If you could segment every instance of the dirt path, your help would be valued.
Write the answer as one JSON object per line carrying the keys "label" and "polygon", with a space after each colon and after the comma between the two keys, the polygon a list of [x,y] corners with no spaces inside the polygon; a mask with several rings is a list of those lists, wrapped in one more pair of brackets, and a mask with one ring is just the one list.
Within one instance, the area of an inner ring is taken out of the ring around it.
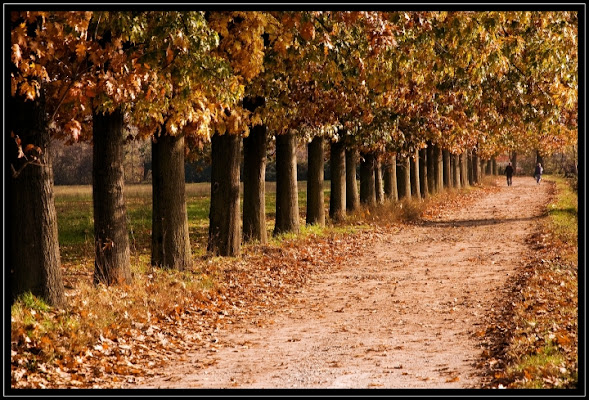
{"label": "dirt path", "polygon": [[318,276],[296,295],[289,308],[280,311],[266,327],[236,326],[231,330],[218,333],[218,346],[185,356],[185,361],[172,364],[160,375],[142,382],[141,388],[476,388],[481,386],[481,376],[476,364],[481,354],[481,333],[495,300],[500,297],[507,281],[522,264],[523,255],[529,251],[524,239],[534,231],[536,220],[548,198],[548,184],[537,185],[532,178],[515,178],[513,187],[505,186],[504,179],[498,177],[499,188],[466,208],[446,211],[431,220],[415,225],[402,225],[397,231],[386,234],[364,258],[351,259],[336,272]]}

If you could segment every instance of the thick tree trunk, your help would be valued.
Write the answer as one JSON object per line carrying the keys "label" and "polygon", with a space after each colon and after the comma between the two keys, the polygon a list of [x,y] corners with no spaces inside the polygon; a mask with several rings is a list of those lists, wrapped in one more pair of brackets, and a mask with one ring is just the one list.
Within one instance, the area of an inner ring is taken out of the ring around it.
{"label": "thick tree trunk", "polygon": [[460,159],[460,155],[456,154],[452,154],[451,157],[454,172],[453,175],[453,187],[459,189],[461,188],[461,183],[462,181],[461,176]]}
{"label": "thick tree trunk", "polygon": [[358,186],[356,174],[357,172],[357,163],[358,159],[356,150],[352,149],[345,149],[345,159],[346,181],[345,185],[346,189],[346,209],[350,211],[354,211],[358,209],[360,205],[360,202]]}
{"label": "thick tree trunk", "polygon": [[434,162],[435,158],[434,157],[434,148],[432,143],[428,140],[428,146],[426,149],[425,165],[427,165],[427,182],[428,192],[432,194],[435,193],[435,181]]}
{"label": "thick tree trunk", "polygon": [[427,167],[428,165],[428,148],[418,150],[419,158],[419,172],[420,192],[422,197],[425,198],[429,196],[430,192],[428,187],[429,181],[429,172]]}
{"label": "thick tree trunk", "polygon": [[460,174],[461,179],[460,180],[461,187],[466,188],[469,184],[469,178],[468,157],[468,152],[466,151],[459,155],[459,161],[461,173]]}
{"label": "thick tree trunk", "polygon": [[299,220],[298,197],[296,158],[296,138],[294,134],[276,135],[276,213],[275,228],[273,234],[277,235],[288,232],[299,233]]}
{"label": "thick tree trunk", "polygon": [[361,153],[360,160],[360,203],[369,207],[374,207],[376,204],[375,177],[375,167],[376,161],[374,153],[370,152],[365,153]]}
{"label": "thick tree trunk", "polygon": [[376,204],[380,204],[384,203],[385,198],[384,187],[383,177],[382,164],[378,157],[375,155],[374,167],[375,165],[375,190]]}
{"label": "thick tree trunk", "polygon": [[[54,202],[52,161],[50,154],[50,138],[48,130],[43,91],[40,97],[34,101],[26,101],[21,97],[8,97],[7,113],[5,139],[5,212],[6,218],[5,255],[5,269],[8,273],[9,280],[6,286],[10,291],[12,303],[20,294],[29,292],[44,299],[49,304],[58,308],[66,305],[61,269],[56,212]],[[42,151],[36,163],[29,152],[26,158],[18,158],[18,147],[11,133],[18,136],[21,141],[20,145],[23,150],[30,144],[39,147]],[[29,161],[35,164],[23,165]]]}
{"label": "thick tree trunk", "polygon": [[399,197],[399,199],[408,198],[412,197],[411,196],[410,171],[410,161],[408,156],[401,156],[397,165],[397,186]]}
{"label": "thick tree trunk", "polygon": [[124,176],[123,165],[124,157],[123,146],[124,142],[123,123],[123,112],[119,108],[111,114],[93,113],[93,188],[94,227],[95,243],[95,259],[94,282],[108,285],[131,282],[129,238],[127,228],[127,216],[124,195]]}
{"label": "thick tree trunk", "polygon": [[492,163],[492,174],[494,175],[498,175],[498,166],[495,157],[492,157],[491,161]]}
{"label": "thick tree trunk", "polygon": [[345,143],[341,142],[332,142],[330,145],[330,158],[331,178],[330,187],[331,189],[329,215],[331,219],[336,221],[344,218],[346,214],[346,208],[348,192],[347,191],[347,176],[346,174],[347,168]]}
{"label": "thick tree trunk", "polygon": [[411,171],[410,175],[411,187],[411,196],[420,199],[421,197],[420,189],[419,170],[419,153],[417,149],[413,155],[410,159]]}
{"label": "thick tree trunk", "polygon": [[249,136],[243,139],[244,164],[243,177],[243,236],[245,241],[257,241],[261,244],[267,244],[267,237],[265,205],[265,184],[267,141],[267,129],[265,125],[258,125],[251,128]]}
{"label": "thick tree trunk", "polygon": [[435,180],[434,178],[435,186],[435,191],[440,193],[443,189],[443,163],[442,150],[438,145],[434,145],[434,168]]}
{"label": "thick tree trunk", "polygon": [[241,243],[240,192],[240,152],[241,138],[236,135],[222,135],[214,134],[211,141],[212,146],[211,155],[211,186],[208,245],[206,249],[214,255],[229,256],[239,256]]}
{"label": "thick tree trunk", "polygon": [[492,164],[491,160],[487,160],[485,163],[485,175],[487,175],[487,176],[492,174]]}
{"label": "thick tree trunk", "polygon": [[308,145],[308,168],[307,191],[307,210],[306,223],[309,225],[313,224],[323,226],[325,225],[324,190],[323,192],[324,174],[324,139],[317,135]]}
{"label": "thick tree trunk", "polygon": [[393,201],[398,201],[397,181],[396,166],[396,155],[392,155],[384,165],[384,188],[385,196],[388,200]]}
{"label": "thick tree trunk", "polygon": [[536,153],[536,164],[540,163],[543,167],[544,165],[543,158],[539,150],[537,150]]}
{"label": "thick tree trunk", "polygon": [[443,164],[443,187],[447,188],[452,187],[453,177],[452,179],[453,171],[451,161],[450,153],[448,150],[444,149],[442,150]]}
{"label": "thick tree trunk", "polygon": [[152,225],[152,241],[151,264],[160,267],[181,270],[189,268],[192,263],[192,257],[189,236],[185,189],[184,136],[161,135],[152,144],[152,196],[153,202]]}

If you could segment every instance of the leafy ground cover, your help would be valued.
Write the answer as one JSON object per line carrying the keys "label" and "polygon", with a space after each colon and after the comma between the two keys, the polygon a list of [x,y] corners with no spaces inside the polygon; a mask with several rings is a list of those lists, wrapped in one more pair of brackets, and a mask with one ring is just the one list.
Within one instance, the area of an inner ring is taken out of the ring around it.
{"label": "leafy ground cover", "polygon": [[544,178],[547,183],[553,185],[552,197],[538,231],[530,237],[529,244],[535,251],[520,274],[512,281],[510,298],[498,310],[494,325],[490,326],[486,333],[491,339],[486,355],[491,379],[488,387],[511,388],[575,388],[578,384],[578,229],[578,205],[577,194],[567,180],[554,176]]}

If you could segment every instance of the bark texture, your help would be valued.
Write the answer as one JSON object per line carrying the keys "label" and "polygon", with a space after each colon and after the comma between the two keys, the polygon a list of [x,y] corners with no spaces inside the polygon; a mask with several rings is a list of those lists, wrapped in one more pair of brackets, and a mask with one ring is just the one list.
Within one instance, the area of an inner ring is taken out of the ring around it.
{"label": "bark texture", "polygon": [[[7,111],[10,118],[6,119],[5,146],[5,211],[6,215],[5,260],[5,268],[9,280],[7,284],[13,301],[21,294],[29,292],[44,299],[49,304],[56,307],[65,306],[66,302],[61,271],[56,212],[54,202],[52,161],[50,154],[50,141],[47,125],[44,96],[42,92],[40,97],[34,102],[26,101],[21,97],[8,97]],[[30,144],[39,147],[42,151],[36,163],[30,153],[25,157],[18,158],[19,150],[11,132],[20,137],[22,150]],[[28,160],[35,163],[25,165]]]}
{"label": "bark texture", "polygon": [[425,198],[429,196],[429,190],[428,186],[429,182],[428,165],[428,152],[427,148],[418,150],[419,158],[419,172],[420,192],[422,197]]}
{"label": "bark texture", "polygon": [[308,168],[307,191],[307,208],[306,223],[310,225],[313,224],[323,226],[325,225],[325,218],[324,195],[323,187],[324,181],[324,138],[317,136],[308,144]]}
{"label": "bark texture", "polygon": [[365,153],[361,153],[360,160],[360,203],[369,207],[374,207],[376,204],[375,175],[375,167],[376,161],[374,153],[370,152]]}
{"label": "bark texture", "polygon": [[330,203],[329,214],[330,218],[337,221],[345,217],[346,213],[347,195],[346,168],[346,155],[345,144],[342,142],[332,142],[330,146],[330,156],[331,178],[330,186],[331,190],[330,197]]}
{"label": "bark texture", "polygon": [[410,170],[411,192],[411,196],[419,199],[421,198],[419,172],[419,152],[417,149],[410,158]]}
{"label": "bark texture", "polygon": [[453,178],[452,176],[454,171],[452,169],[450,153],[448,150],[444,149],[442,150],[443,164],[443,187],[447,188],[452,187]]}
{"label": "bark texture", "polygon": [[298,195],[297,180],[296,157],[296,139],[294,134],[276,135],[276,215],[274,235],[289,232],[298,233],[300,228],[299,223]]}
{"label": "bark texture", "polygon": [[227,256],[236,256],[240,254],[241,236],[240,199],[240,150],[241,138],[235,135],[221,135],[215,134],[212,138],[211,188],[208,243],[207,250],[214,255]]}
{"label": "bark texture", "polygon": [[396,155],[392,155],[384,165],[384,185],[385,197],[389,200],[394,201],[398,201],[397,181],[396,164]]}
{"label": "bark texture", "polygon": [[357,179],[357,172],[358,158],[356,150],[352,149],[345,149],[345,159],[346,181],[345,188],[346,186],[346,209],[350,211],[354,211],[358,209],[360,205],[359,193]]}
{"label": "bark texture", "polygon": [[267,244],[267,237],[265,203],[265,179],[267,143],[267,128],[263,125],[259,125],[251,128],[249,136],[243,139],[244,150],[243,191],[243,236],[245,241],[258,241],[262,244]]}
{"label": "bark texture", "polygon": [[410,169],[410,161],[408,156],[401,156],[397,165],[397,186],[399,197],[399,199],[407,198],[411,197]]}
{"label": "bark texture", "polygon": [[93,113],[93,188],[94,229],[95,241],[95,259],[94,282],[108,285],[126,283],[131,283],[129,238],[127,227],[127,216],[124,195],[124,172],[123,167],[124,155],[123,112],[119,108],[110,114]]}
{"label": "bark texture", "polygon": [[164,135],[156,139],[152,144],[152,183],[153,187],[152,194],[153,203],[152,224],[152,243],[151,264],[158,267],[182,270],[189,268],[192,263],[192,258],[189,235],[185,188],[185,170],[184,137]]}

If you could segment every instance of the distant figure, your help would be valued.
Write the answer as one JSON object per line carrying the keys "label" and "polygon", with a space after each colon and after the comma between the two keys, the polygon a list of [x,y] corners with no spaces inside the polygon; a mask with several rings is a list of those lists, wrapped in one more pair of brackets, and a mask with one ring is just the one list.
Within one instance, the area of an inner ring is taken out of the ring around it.
{"label": "distant figure", "polygon": [[505,173],[507,178],[507,185],[510,186],[512,185],[512,178],[514,170],[511,162],[509,162],[505,169]]}
{"label": "distant figure", "polygon": [[543,169],[540,162],[539,162],[535,168],[535,172],[534,173],[537,184],[540,184],[541,178],[543,171]]}

